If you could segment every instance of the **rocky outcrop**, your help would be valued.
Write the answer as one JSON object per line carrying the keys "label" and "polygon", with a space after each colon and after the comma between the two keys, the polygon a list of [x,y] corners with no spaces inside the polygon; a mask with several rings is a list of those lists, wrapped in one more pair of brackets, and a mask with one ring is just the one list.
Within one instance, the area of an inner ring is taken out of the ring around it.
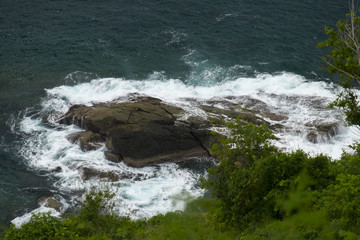
{"label": "rocky outcrop", "polygon": [[196,156],[209,156],[209,147],[210,137],[209,130],[205,129],[194,129],[190,122],[182,122],[177,120],[177,116],[180,116],[184,111],[180,108],[162,103],[159,99],[151,98],[146,98],[135,102],[131,102],[111,104],[97,104],[91,107],[79,105],[72,106],[60,122],[66,124],[76,124],[87,131],[67,136],[71,142],[79,142],[81,149],[85,151],[96,149],[96,142],[103,141],[106,139],[106,146],[109,150],[105,154],[108,159],[114,162],[124,161],[127,164],[134,167],[141,167],[162,162],[173,161]]}
{"label": "rocky outcrop", "polygon": [[[130,102],[112,103],[102,103],[91,106],[77,105],[72,106],[66,114],[61,118],[60,123],[67,124],[74,124],[87,131],[72,134],[68,136],[69,142],[78,143],[83,151],[94,150],[103,145],[100,142],[106,142],[106,146],[108,150],[104,153],[107,159],[116,163],[123,161],[127,164],[134,167],[141,167],[164,162],[184,161],[193,157],[209,157],[211,145],[215,137],[211,133],[209,129],[211,122],[206,117],[194,116],[184,118],[185,111],[181,108],[164,103],[159,99],[148,97],[139,97]],[[258,112],[246,109],[239,109],[235,104],[231,104],[230,109],[224,109],[216,106],[220,102],[206,102],[198,106],[207,116],[221,118],[235,118],[240,115],[245,119],[256,124],[270,124],[258,116]],[[278,119],[284,119],[278,116]]]}

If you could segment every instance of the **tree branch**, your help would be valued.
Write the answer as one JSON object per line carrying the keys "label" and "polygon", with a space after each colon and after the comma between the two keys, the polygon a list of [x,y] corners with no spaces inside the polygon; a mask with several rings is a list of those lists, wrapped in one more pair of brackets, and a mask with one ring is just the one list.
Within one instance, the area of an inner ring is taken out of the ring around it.
{"label": "tree branch", "polygon": [[360,85],[360,77],[358,75],[354,74],[354,75],[347,72],[339,68],[332,64],[328,61],[324,59],[323,60],[324,62],[338,71],[357,81]]}

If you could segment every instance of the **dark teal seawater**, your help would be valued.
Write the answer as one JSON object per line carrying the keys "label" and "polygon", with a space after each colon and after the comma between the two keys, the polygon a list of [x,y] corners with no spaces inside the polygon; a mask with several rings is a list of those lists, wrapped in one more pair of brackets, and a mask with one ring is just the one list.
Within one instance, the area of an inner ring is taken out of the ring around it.
{"label": "dark teal seawater", "polygon": [[[123,77],[129,79],[144,79],[154,71],[163,72],[170,78],[178,78],[190,84],[201,84],[189,76],[197,71],[203,71],[199,68],[230,67],[236,65],[251,66],[251,71],[242,73],[252,75],[254,71],[273,73],[279,71],[293,72],[311,79],[323,80],[328,78],[327,72],[321,72],[322,62],[320,58],[325,52],[316,48],[316,44],[326,38],[323,30],[325,25],[333,26],[339,18],[343,18],[348,10],[348,0],[305,0],[299,1],[277,0],[230,0],[220,1],[200,0],[194,1],[184,0],[180,1],[170,0],[105,1],[95,0],[91,1],[39,0],[1,0],[0,5],[0,224],[5,224],[15,216],[26,209],[36,207],[36,198],[51,188],[51,180],[28,168],[18,153],[21,137],[12,131],[13,121],[28,108],[36,109],[45,93],[44,89],[66,84],[74,84],[87,81],[95,77]],[[188,62],[203,63],[199,66]],[[67,75],[76,72],[71,78]]]}

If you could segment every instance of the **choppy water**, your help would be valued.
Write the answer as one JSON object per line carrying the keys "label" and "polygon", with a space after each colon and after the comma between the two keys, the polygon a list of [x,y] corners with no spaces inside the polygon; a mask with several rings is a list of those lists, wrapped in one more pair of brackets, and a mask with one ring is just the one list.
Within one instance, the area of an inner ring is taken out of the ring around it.
{"label": "choppy water", "polygon": [[[0,2],[0,220],[2,224],[37,208],[37,199],[42,195],[52,191],[64,206],[63,211],[74,205],[84,189],[99,182],[92,180],[85,181],[81,179],[81,168],[88,167],[126,173],[131,177],[121,181],[116,198],[118,214],[130,214],[140,217],[182,208],[184,203],[183,196],[194,197],[204,194],[196,180],[205,173],[204,168],[189,168],[172,164],[135,170],[122,164],[111,164],[103,158],[102,149],[84,153],[75,145],[70,144],[65,138],[66,134],[80,130],[72,126],[61,126],[54,123],[51,127],[41,123],[41,118],[54,110],[64,113],[71,104],[89,104],[100,101],[109,101],[135,92],[160,98],[166,102],[183,106],[192,114],[201,114],[191,99],[204,102],[210,99],[228,100],[228,96],[255,98],[266,103],[268,108],[289,118],[281,124],[292,130],[278,133],[280,141],[276,144],[286,150],[301,148],[310,153],[324,153],[337,158],[345,147],[360,136],[358,130],[344,126],[341,112],[326,109],[327,103],[333,100],[339,90],[333,84],[337,79],[328,77],[326,72],[321,71],[322,63],[320,58],[325,52],[316,48],[316,44],[326,38],[322,28],[326,25],[332,25],[347,12],[348,1],[286,1],[282,0],[270,1],[177,1],[61,1],[15,1],[5,0]],[[306,134],[309,130],[303,124],[324,123],[335,122],[339,124],[337,135],[316,144],[307,141]],[[59,165],[65,170],[60,173],[51,171]],[[25,217],[16,219],[21,222]],[[105,186],[111,183],[101,182]],[[47,210],[42,207],[38,211]]]}

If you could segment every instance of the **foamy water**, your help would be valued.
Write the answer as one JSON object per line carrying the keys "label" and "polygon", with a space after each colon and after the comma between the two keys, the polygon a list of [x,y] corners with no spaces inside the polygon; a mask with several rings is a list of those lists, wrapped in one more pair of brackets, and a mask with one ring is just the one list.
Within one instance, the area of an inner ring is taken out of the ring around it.
{"label": "foamy water", "polygon": [[[177,79],[168,79],[164,73],[154,73],[144,80],[129,80],[121,78],[103,78],[71,86],[61,86],[46,90],[47,96],[42,103],[42,109],[40,113],[22,118],[20,122],[20,131],[26,134],[21,153],[31,168],[44,171],[54,180],[54,185],[60,194],[69,195],[89,189],[92,185],[112,189],[115,193],[115,208],[119,215],[129,215],[134,218],[149,217],[159,213],[183,209],[187,199],[201,196],[205,191],[199,187],[199,177],[206,175],[206,169],[199,171],[181,167],[172,163],[138,169],[129,167],[122,163],[116,164],[106,160],[103,153],[106,148],[105,146],[93,151],[83,152],[78,145],[69,142],[65,136],[82,130],[75,126],[65,126],[57,123],[58,118],[74,104],[84,104],[89,105],[99,102],[115,101],[119,102],[127,100],[127,96],[134,93],[159,98],[165,102],[184,108],[187,112],[187,116],[196,115],[205,116],[203,111],[198,108],[198,104],[206,104],[211,100],[219,101],[218,107],[226,107],[226,103],[239,104],[260,111],[272,112],[286,117],[288,119],[276,122],[266,118],[269,122],[283,125],[283,130],[275,132],[279,139],[275,144],[286,152],[301,148],[312,155],[322,153],[338,159],[343,150],[348,150],[348,145],[359,139],[360,132],[357,128],[345,126],[342,112],[335,109],[331,110],[327,108],[328,103],[334,100],[339,89],[332,84],[319,81],[311,81],[295,74],[283,72],[275,74],[258,74],[253,77],[239,77],[225,78],[220,82],[192,85]],[[317,144],[308,141],[307,134],[313,130],[316,124],[337,124],[337,133],[330,138],[318,139]],[[116,181],[83,178],[84,168],[125,176],[121,179]],[[213,74],[223,74],[224,68],[204,71],[199,75],[211,78]],[[12,221],[18,225],[28,220],[30,215],[27,214]],[[50,123],[44,124],[40,118],[48,114]],[[72,205],[72,200],[63,205],[62,212]],[[42,206],[34,212],[48,210]],[[257,100],[256,104],[251,105],[251,99]],[[60,166],[61,172],[53,171]]]}

